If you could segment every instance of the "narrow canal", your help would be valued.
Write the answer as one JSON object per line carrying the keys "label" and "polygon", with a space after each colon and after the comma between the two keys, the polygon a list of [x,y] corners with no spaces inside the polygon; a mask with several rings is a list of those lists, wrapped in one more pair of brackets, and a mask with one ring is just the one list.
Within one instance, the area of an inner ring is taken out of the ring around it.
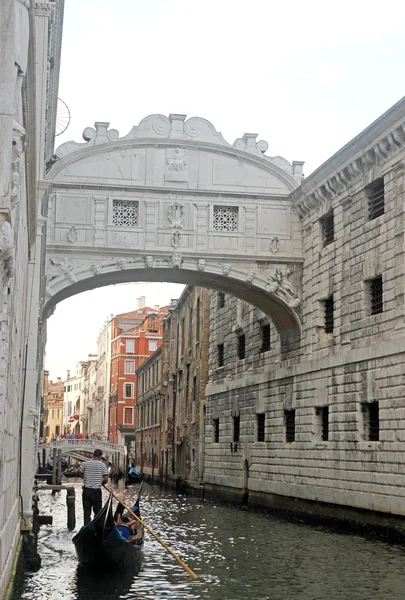
{"label": "narrow canal", "polygon": [[[141,507],[143,520],[200,576],[193,581],[164,549],[148,534],[144,546],[142,567],[138,576],[128,579],[123,571],[114,576],[103,573],[91,577],[78,571],[74,548],[71,542],[72,534],[66,530],[65,491],[53,497],[47,492],[40,492],[40,513],[54,515],[53,527],[41,527],[40,538],[41,570],[33,574],[25,574],[22,585],[15,595],[15,600],[102,600],[130,599],[143,600],[183,600],[289,600],[402,600],[405,596],[405,547],[384,542],[378,539],[333,532],[323,528],[285,521],[276,517],[194,499],[145,485],[143,490]],[[81,482],[74,482],[77,489],[77,530],[82,523]],[[132,487],[122,493],[130,504],[137,488]]]}

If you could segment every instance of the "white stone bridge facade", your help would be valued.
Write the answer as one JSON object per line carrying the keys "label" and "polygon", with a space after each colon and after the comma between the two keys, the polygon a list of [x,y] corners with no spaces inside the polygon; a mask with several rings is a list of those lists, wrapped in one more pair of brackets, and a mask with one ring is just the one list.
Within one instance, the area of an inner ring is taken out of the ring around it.
{"label": "white stone bridge facade", "polygon": [[57,151],[54,163],[46,177],[50,181],[47,219],[45,317],[59,301],[83,291],[106,285],[137,281],[161,281],[197,285],[220,290],[249,302],[269,314],[280,332],[300,331],[302,243],[299,218],[289,197],[302,180],[302,162],[289,163],[283,158],[266,156],[267,143],[256,139],[257,134],[246,134],[231,145],[204,119],[175,114],[168,117],[155,114],[144,119],[123,138],[106,123],[96,122],[94,128],[86,128],[83,135],[86,143],[66,142]]}
{"label": "white stone bridge facade", "polygon": [[115,453],[119,453],[121,456],[126,455],[127,451],[126,447],[109,442],[92,439],[62,439],[60,440],[38,445],[38,451],[41,452],[45,448],[47,455],[52,454],[53,448],[61,449],[64,455],[72,453],[76,453],[81,451],[92,452],[97,449],[101,449],[104,454],[111,456]]}

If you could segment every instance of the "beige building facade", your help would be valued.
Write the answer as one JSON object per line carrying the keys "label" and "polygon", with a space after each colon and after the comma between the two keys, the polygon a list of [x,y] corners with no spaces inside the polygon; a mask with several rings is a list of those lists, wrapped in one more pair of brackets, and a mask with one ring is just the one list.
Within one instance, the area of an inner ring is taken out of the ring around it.
{"label": "beige building facade", "polygon": [[[213,293],[211,303],[210,373],[206,394],[207,417],[205,479],[207,492],[251,503],[331,513],[334,507],[362,509],[364,519],[383,513],[404,516],[405,386],[405,247],[404,242],[405,202],[404,179],[405,151],[405,100],[402,100],[323,165],[291,194],[291,208],[300,215],[303,241],[301,331],[300,340],[293,343],[279,335],[272,321],[256,309],[228,296],[222,299]],[[280,271],[273,287],[280,293],[288,293],[288,274]]]}

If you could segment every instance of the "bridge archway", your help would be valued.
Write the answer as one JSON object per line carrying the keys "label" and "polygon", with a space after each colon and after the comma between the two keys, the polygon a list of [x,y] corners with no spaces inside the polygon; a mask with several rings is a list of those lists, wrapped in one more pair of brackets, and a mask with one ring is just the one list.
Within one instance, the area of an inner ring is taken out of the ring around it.
{"label": "bridge archway", "polygon": [[196,285],[216,289],[240,298],[258,307],[271,317],[280,332],[300,331],[300,313],[302,245],[299,219],[289,199],[290,192],[300,183],[302,163],[288,163],[284,158],[266,156],[267,142],[256,141],[257,134],[246,134],[230,146],[208,121],[198,118],[185,119],[185,115],[153,115],[146,118],[125,137],[119,138],[118,132],[99,122],[84,131],[85,144],[67,142],[56,151],[57,160],[46,176],[51,183],[48,203],[46,263],[45,316],[60,301],[80,292],[112,284],[137,281],[163,281]]}

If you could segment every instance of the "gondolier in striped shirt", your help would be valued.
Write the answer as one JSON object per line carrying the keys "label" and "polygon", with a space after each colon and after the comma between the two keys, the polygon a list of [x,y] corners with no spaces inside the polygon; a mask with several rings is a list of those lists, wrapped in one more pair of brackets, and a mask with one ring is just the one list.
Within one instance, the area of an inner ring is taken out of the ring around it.
{"label": "gondolier in striped shirt", "polygon": [[82,498],[84,519],[84,525],[87,525],[91,519],[91,511],[93,507],[94,516],[102,509],[102,498],[101,485],[108,483],[108,471],[106,466],[102,460],[102,450],[96,449],[93,455],[93,459],[84,463],[84,481]]}

